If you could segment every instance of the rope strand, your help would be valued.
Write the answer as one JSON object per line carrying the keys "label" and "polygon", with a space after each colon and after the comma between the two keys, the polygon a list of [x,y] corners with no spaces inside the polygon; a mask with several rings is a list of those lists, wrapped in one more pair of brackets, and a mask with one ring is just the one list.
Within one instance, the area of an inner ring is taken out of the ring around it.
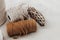
{"label": "rope strand", "polygon": [[18,36],[18,35],[22,36],[33,32],[36,32],[37,28],[37,26],[35,20],[31,19],[33,20],[26,20],[15,22],[11,22],[7,24],[7,32],[10,37],[14,36]]}

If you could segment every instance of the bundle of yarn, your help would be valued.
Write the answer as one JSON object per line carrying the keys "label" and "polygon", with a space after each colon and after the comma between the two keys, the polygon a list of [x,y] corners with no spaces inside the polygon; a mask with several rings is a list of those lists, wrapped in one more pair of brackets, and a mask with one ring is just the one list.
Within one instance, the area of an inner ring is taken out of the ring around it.
{"label": "bundle of yarn", "polygon": [[36,21],[33,19],[29,20],[25,20],[16,22],[11,22],[7,24],[7,30],[8,34],[10,37],[17,36],[21,36],[34,32],[36,32],[37,28]]}
{"label": "bundle of yarn", "polygon": [[22,3],[22,4],[9,9],[7,12],[9,21],[12,22],[14,22],[20,20],[26,20],[30,18],[34,19],[39,25],[44,26],[45,24],[45,19],[43,15],[41,14],[43,13],[41,13],[36,9],[34,7],[30,7],[26,4]]}
{"label": "bundle of yarn", "polygon": [[[25,4],[23,3],[19,5],[18,5],[7,10],[8,19],[11,23],[12,22],[19,20],[23,20],[28,19],[29,16],[28,15],[27,8],[29,7]],[[25,6],[26,6],[26,7],[25,8]]]}
{"label": "bundle of yarn", "polygon": [[[36,22],[41,26],[45,26],[45,19],[43,15],[37,10],[33,7],[29,7],[24,4],[22,4],[15,7],[11,8],[7,11],[7,13],[9,21],[9,23],[7,23],[7,32],[10,37],[18,36],[22,36],[33,32],[36,32],[37,28]],[[33,19],[28,19],[31,18]]]}
{"label": "bundle of yarn", "polygon": [[43,15],[37,10],[33,7],[29,7],[27,10],[29,15],[30,15],[30,17],[34,19],[35,21],[36,19],[36,22],[42,26],[45,26],[45,19]]}

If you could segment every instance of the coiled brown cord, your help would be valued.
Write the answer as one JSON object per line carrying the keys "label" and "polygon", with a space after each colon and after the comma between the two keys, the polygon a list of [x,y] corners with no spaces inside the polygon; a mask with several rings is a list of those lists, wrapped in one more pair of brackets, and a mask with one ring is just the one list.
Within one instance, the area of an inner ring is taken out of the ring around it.
{"label": "coiled brown cord", "polygon": [[37,28],[37,26],[35,20],[31,19],[32,20],[26,20],[15,22],[11,22],[7,24],[7,30],[8,34],[10,37],[15,36],[21,35],[20,36],[28,34],[32,32],[36,32]]}

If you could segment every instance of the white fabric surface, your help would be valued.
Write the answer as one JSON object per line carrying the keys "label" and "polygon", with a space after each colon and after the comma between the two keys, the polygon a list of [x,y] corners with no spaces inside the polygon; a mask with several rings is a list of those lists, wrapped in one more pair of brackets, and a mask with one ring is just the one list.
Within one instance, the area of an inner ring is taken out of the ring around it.
{"label": "white fabric surface", "polygon": [[[14,5],[22,3],[22,1],[26,3],[26,2],[30,4],[30,6],[33,6],[39,10],[40,10],[40,11],[44,16],[46,20],[46,24],[47,23],[45,27],[41,27],[38,25],[37,24],[38,28],[38,29],[36,33],[32,33],[32,34],[21,37],[20,37],[17,39],[16,40],[60,40],[60,0],[5,0],[6,4],[6,10],[10,8],[11,7],[16,6]],[[2,31],[4,35],[5,39],[6,40],[15,40],[13,39],[9,37],[8,36],[6,30],[6,24],[4,24],[4,25],[0,27],[0,28]]]}
{"label": "white fabric surface", "polygon": [[5,22],[6,18],[5,9],[5,4],[4,0],[0,0],[0,25],[1,25]]}
{"label": "white fabric surface", "polygon": [[3,40],[3,35],[1,29],[0,32],[0,40]]}

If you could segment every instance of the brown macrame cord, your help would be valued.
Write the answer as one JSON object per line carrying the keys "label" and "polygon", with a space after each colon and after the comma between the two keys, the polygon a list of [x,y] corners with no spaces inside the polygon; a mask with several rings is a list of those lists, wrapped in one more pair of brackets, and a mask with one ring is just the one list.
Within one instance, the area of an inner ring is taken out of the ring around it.
{"label": "brown macrame cord", "polygon": [[31,19],[32,20],[26,20],[15,22],[11,22],[7,24],[7,30],[8,34],[10,37],[14,36],[18,36],[19,35],[20,36],[28,34],[34,32],[36,32],[37,28],[37,26],[35,20]]}

